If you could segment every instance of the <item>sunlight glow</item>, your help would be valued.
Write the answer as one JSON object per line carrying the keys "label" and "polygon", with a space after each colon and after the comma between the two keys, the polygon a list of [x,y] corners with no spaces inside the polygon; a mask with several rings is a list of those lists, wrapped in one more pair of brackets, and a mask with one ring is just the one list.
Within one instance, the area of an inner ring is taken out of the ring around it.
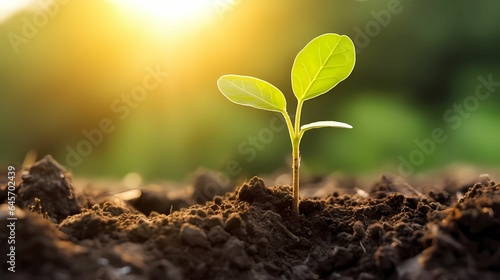
{"label": "sunlight glow", "polygon": [[207,12],[211,12],[212,6],[210,0],[113,0],[114,3],[123,7],[130,9],[135,12],[145,14],[143,15],[153,17],[157,20],[160,20],[168,24],[179,24],[179,23],[196,21],[200,17],[204,16]]}
{"label": "sunlight glow", "polygon": [[0,22],[7,18],[14,13],[26,7],[31,4],[31,0],[2,0],[0,3]]}

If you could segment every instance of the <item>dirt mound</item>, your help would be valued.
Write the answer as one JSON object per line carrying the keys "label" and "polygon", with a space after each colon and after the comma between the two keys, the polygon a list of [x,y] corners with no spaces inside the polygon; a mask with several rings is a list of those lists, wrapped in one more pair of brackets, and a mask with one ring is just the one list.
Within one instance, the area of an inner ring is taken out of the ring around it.
{"label": "dirt mound", "polygon": [[428,269],[437,271],[443,278],[457,275],[458,279],[500,279],[500,185],[495,185],[493,181],[486,184],[477,184],[470,188],[463,198],[452,208],[448,210],[448,215],[438,224],[431,226],[425,241],[432,245],[423,252],[422,263]]}
{"label": "dirt mound", "polygon": [[85,205],[84,200],[77,195],[73,187],[70,174],[49,155],[48,155],[31,166],[26,173],[22,175],[22,182],[19,187],[18,193],[19,205],[24,208],[46,214],[48,218],[60,221],[71,215],[78,214]]}
{"label": "dirt mound", "polygon": [[[224,196],[216,196],[203,205],[197,204],[168,215],[151,212],[147,217],[127,203],[118,199],[102,201],[73,192],[67,172],[61,177],[61,167],[54,164],[52,159],[46,158],[36,165],[50,168],[30,169],[30,176],[24,176],[19,192],[18,203],[25,210],[18,210],[16,260],[16,273],[7,272],[6,254],[0,255],[2,273],[10,279],[423,279],[469,279],[473,277],[498,277],[500,258],[500,187],[492,182],[474,185],[459,202],[453,203],[450,191],[414,196],[404,196],[390,178],[384,177],[374,184],[370,192],[356,195],[342,195],[334,193],[327,197],[304,199],[300,205],[300,216],[295,216],[291,210],[291,191],[289,186],[267,187],[263,180],[256,177]],[[7,252],[9,248],[3,237],[0,244],[0,251]],[[5,204],[0,210],[2,219],[8,215]]]}

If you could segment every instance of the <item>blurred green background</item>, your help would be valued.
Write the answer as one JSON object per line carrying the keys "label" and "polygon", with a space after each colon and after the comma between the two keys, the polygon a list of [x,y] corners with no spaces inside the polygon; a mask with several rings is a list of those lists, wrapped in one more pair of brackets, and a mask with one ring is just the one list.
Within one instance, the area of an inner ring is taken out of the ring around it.
{"label": "blurred green background", "polygon": [[[281,116],[233,104],[221,95],[215,81],[223,74],[251,75],[269,81],[282,90],[288,99],[288,112],[294,112],[296,101],[291,90],[290,71],[295,56],[312,38],[330,32],[349,35],[357,46],[357,62],[352,75],[328,93],[305,103],[303,110],[303,123],[319,120],[335,120],[353,124],[353,130],[326,129],[309,132],[303,139],[301,148],[303,173],[324,174],[339,171],[354,175],[369,172],[409,173],[461,163],[492,167],[500,166],[499,88],[500,76],[500,1],[291,1],[209,0],[187,1],[129,0],[72,1],[3,1],[0,8],[0,162],[21,164],[28,150],[36,151],[39,156],[50,153],[78,176],[121,177],[130,172],[138,172],[147,179],[181,180],[200,166],[224,172],[234,178],[288,169],[291,151],[288,135],[281,122]],[[445,132],[439,143],[432,139],[435,128]],[[138,95],[137,90],[147,79],[151,89]],[[154,71],[160,72],[156,80],[148,80]],[[28,5],[21,9],[14,9],[21,3]]]}

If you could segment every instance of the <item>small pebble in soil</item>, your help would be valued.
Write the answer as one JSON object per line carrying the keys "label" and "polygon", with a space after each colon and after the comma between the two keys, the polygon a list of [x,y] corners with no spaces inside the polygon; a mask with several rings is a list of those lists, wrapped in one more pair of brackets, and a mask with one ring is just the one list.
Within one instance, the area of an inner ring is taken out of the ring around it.
{"label": "small pebble in soil", "polygon": [[180,229],[180,233],[182,240],[191,246],[196,246],[205,248],[209,247],[209,242],[206,235],[204,231],[198,227],[187,223],[184,223]]}
{"label": "small pebble in soil", "polygon": [[212,244],[224,243],[225,242],[229,239],[231,235],[223,229],[222,228],[220,225],[218,225],[210,229],[207,236],[208,236],[208,238]]}
{"label": "small pebble in soil", "polygon": [[248,246],[246,250],[248,254],[252,255],[256,255],[258,253],[258,249],[256,244],[251,244],[253,245]]}
{"label": "small pebble in soil", "polygon": [[374,241],[377,242],[381,241],[385,233],[385,231],[383,227],[380,223],[374,223],[370,225],[367,230],[369,238]]}
{"label": "small pebble in soil", "polygon": [[354,236],[356,238],[364,238],[366,234],[366,233],[363,222],[361,221],[356,221],[353,226]]}

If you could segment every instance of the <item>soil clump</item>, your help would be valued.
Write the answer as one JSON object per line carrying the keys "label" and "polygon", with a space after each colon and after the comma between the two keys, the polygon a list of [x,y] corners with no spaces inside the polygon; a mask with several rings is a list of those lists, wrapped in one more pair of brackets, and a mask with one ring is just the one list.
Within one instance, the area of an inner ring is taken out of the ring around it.
{"label": "soil clump", "polygon": [[[301,201],[299,217],[291,212],[292,199],[290,186],[267,186],[262,179],[255,177],[223,196],[215,195],[208,201],[165,214],[148,207],[145,215],[131,204],[116,197],[101,197],[85,193],[77,193],[72,185],[70,174],[50,157],[46,157],[29,168],[17,184],[16,216],[15,273],[8,272],[7,254],[0,254],[0,279],[275,279],[496,279],[500,279],[500,185],[488,180],[480,180],[469,188],[463,197],[456,199],[459,189],[434,191],[418,195],[403,195],[404,191],[388,177],[383,177],[373,185],[368,192],[351,195],[336,192],[322,198],[306,198]],[[0,252],[9,252],[8,228],[0,228]],[[5,221],[10,212],[5,198],[0,207],[0,219]]]}

